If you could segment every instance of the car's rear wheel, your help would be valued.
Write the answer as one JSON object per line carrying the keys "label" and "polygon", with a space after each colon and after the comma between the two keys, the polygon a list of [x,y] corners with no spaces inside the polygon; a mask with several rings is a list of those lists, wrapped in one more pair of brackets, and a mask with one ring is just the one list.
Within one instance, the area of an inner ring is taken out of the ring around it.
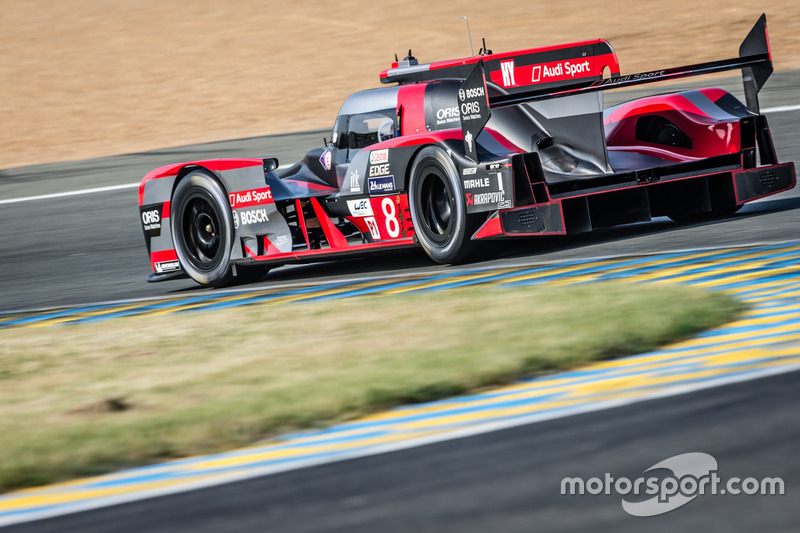
{"label": "car's rear wheel", "polygon": [[454,263],[465,259],[472,250],[473,244],[470,237],[467,211],[456,168],[444,151],[437,147],[430,146],[422,149],[416,157],[411,167],[409,189],[410,208],[413,223],[418,240],[425,251],[434,261],[441,263]]}
{"label": "car's rear wheel", "polygon": [[180,264],[186,273],[198,283],[215,287],[227,284],[231,280],[232,270],[230,261],[233,238],[233,224],[226,193],[215,177],[206,171],[197,170],[184,177],[177,185],[171,203],[171,227],[173,240]]}

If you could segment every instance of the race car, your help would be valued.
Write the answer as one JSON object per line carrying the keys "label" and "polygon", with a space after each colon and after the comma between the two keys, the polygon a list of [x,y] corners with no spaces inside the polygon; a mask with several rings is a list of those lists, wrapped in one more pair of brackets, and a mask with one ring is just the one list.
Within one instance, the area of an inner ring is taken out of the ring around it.
{"label": "race car", "polygon": [[[793,163],[779,164],[766,117],[759,112],[758,93],[773,70],[765,16],[761,16],[742,44],[737,58],[621,76],[617,57],[609,43],[602,39],[496,54],[484,49],[471,58],[421,64],[410,54],[379,74],[384,87],[354,93],[343,102],[326,147],[310,151],[301,161],[279,172],[276,158],[220,159],[172,164],[148,173],[141,182],[138,199],[141,222],[152,268],[148,282],[188,276],[202,285],[217,286],[263,276],[269,267],[298,262],[325,260],[388,249],[419,246],[438,263],[464,262],[482,240],[572,234],[664,216],[680,221],[733,214],[746,202],[793,188],[797,182]],[[722,89],[710,88],[649,96],[604,109],[602,91],[741,68],[746,104]]]}

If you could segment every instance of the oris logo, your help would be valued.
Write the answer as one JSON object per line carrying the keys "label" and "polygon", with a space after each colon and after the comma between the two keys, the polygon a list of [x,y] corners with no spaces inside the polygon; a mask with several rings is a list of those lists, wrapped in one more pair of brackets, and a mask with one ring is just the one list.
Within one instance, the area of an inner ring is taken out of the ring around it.
{"label": "oris logo", "polygon": [[443,120],[457,118],[459,117],[459,112],[458,107],[451,107],[447,108],[443,108],[438,110],[436,115],[438,120]]}
{"label": "oris logo", "polygon": [[145,211],[141,213],[142,223],[145,225],[149,225],[159,223],[161,219],[160,214],[158,209],[153,209],[155,210]]}
{"label": "oris logo", "polygon": [[141,206],[140,211],[140,217],[143,229],[147,238],[159,236],[162,228],[162,211],[165,205],[161,204],[149,204],[151,205]]}

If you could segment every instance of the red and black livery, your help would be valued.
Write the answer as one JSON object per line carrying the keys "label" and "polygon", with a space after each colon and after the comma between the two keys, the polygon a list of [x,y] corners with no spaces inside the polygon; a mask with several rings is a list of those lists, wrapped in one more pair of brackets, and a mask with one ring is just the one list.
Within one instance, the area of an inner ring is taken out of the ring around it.
{"label": "red and black livery", "polygon": [[[221,286],[235,277],[262,276],[270,266],[335,257],[404,246],[421,246],[431,258],[444,264],[464,260],[479,241],[504,237],[569,234],[664,216],[680,221],[733,214],[746,202],[792,188],[796,182],[793,163],[779,164],[765,115],[760,114],[757,94],[773,70],[764,14],[741,45],[738,58],[621,76],[616,56],[608,41],[598,40],[498,54],[487,52],[468,58],[421,65],[410,55],[379,75],[386,87],[354,93],[343,103],[327,147],[310,151],[303,160],[279,172],[276,158],[197,161],[165,166],[146,175],[139,189],[140,214],[155,281],[187,275],[203,285]],[[649,96],[604,109],[605,90],[733,69],[742,69],[746,105],[724,90],[709,88]]]}

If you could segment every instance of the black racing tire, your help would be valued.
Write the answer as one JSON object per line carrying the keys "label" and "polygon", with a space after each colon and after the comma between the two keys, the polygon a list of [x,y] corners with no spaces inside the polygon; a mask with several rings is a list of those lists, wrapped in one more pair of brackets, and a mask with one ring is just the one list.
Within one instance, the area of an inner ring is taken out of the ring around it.
{"label": "black racing tire", "polygon": [[177,185],[172,198],[170,211],[172,236],[176,252],[182,268],[193,280],[202,285],[218,287],[228,284],[232,278],[231,252],[234,235],[234,228],[226,192],[213,174],[203,170],[196,170],[185,176]]}
{"label": "black racing tire", "polygon": [[455,165],[443,150],[434,146],[427,146],[420,151],[415,158],[410,170],[409,195],[410,208],[413,224],[419,243],[430,258],[441,264],[455,263],[465,260],[473,250],[474,244],[471,240],[470,226],[465,200]]}

